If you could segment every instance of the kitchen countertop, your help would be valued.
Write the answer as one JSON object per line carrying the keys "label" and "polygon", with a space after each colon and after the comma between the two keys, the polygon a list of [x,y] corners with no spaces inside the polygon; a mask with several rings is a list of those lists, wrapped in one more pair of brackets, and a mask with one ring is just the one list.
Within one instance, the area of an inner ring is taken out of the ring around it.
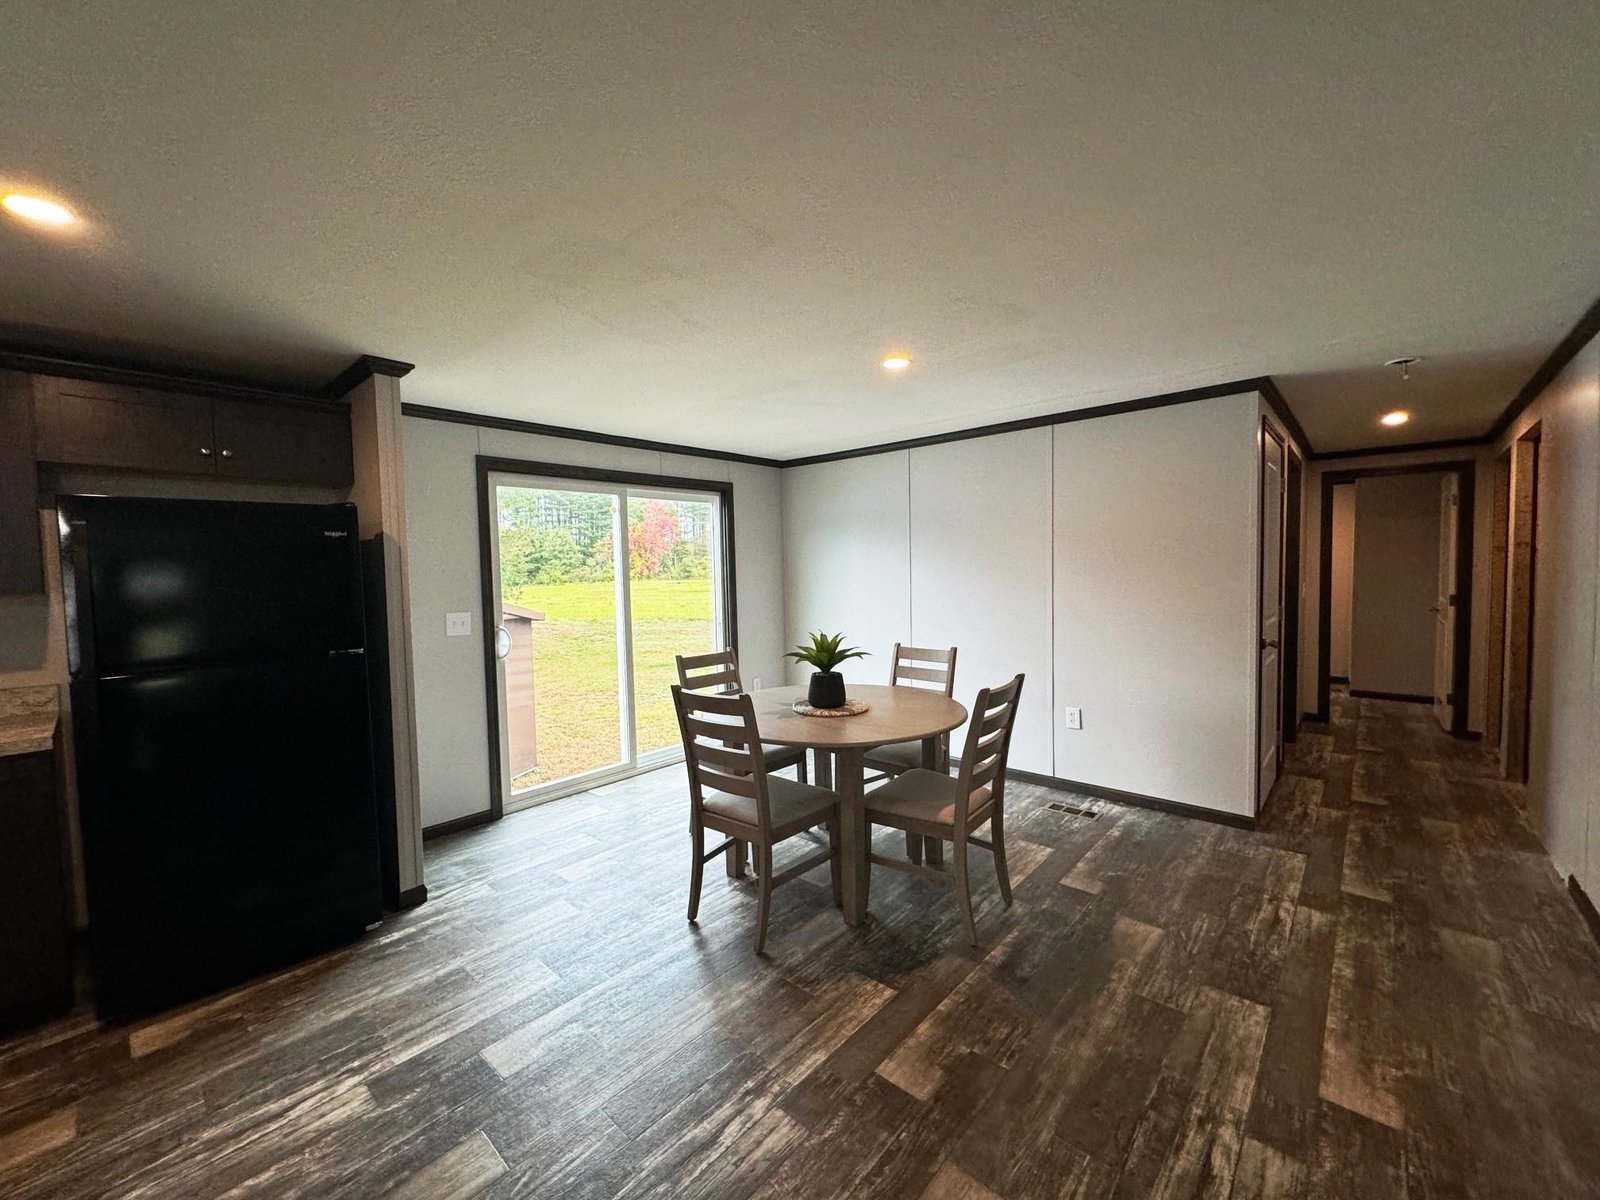
{"label": "kitchen countertop", "polygon": [[59,717],[59,691],[55,685],[41,685],[0,690],[0,758],[51,750]]}

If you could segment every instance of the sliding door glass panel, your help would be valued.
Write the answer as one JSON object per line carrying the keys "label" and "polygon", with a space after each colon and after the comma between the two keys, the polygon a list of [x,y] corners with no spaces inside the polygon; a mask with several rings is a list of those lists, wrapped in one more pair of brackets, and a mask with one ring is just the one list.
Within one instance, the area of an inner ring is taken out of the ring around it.
{"label": "sliding door glass panel", "polygon": [[636,755],[640,758],[667,756],[679,750],[680,738],[670,694],[671,685],[677,682],[675,656],[702,653],[723,647],[721,574],[720,505],[714,496],[629,489],[627,504],[628,566]]}
{"label": "sliding door glass panel", "polygon": [[615,491],[498,483],[495,489],[500,607],[497,652],[500,656],[501,702],[508,805],[514,806],[571,779],[626,766],[631,760],[624,698],[624,628],[619,578],[621,495]]}

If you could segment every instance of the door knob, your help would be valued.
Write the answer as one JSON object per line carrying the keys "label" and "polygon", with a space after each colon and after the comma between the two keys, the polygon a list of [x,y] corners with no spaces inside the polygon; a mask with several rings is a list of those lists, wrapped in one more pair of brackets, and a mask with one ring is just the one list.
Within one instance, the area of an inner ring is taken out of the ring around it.
{"label": "door knob", "polygon": [[234,452],[230,449],[223,449],[221,452],[221,457],[228,459],[234,457]]}
{"label": "door knob", "polygon": [[503,624],[496,627],[495,638],[495,653],[497,659],[505,659],[509,654],[512,648],[512,638],[507,628]]}
{"label": "door knob", "polygon": [[198,450],[202,456],[211,456],[213,452],[210,447],[201,446]]}

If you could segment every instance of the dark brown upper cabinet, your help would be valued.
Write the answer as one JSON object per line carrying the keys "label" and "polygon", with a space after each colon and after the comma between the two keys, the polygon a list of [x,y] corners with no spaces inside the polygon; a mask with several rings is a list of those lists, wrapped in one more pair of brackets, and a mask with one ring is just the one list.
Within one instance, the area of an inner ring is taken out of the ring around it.
{"label": "dark brown upper cabinet", "polygon": [[37,469],[34,448],[31,377],[21,372],[0,371],[0,595],[37,595],[45,591],[37,498]]}
{"label": "dark brown upper cabinet", "polygon": [[293,400],[274,402],[220,398],[153,390],[120,384],[35,376],[35,428],[37,460],[62,464],[336,487],[348,487],[353,477],[350,418],[343,408]]}
{"label": "dark brown upper cabinet", "polygon": [[37,377],[35,425],[39,461],[174,473],[211,473],[212,439],[211,401],[201,398],[97,382]]}
{"label": "dark brown upper cabinet", "polygon": [[265,405],[255,402],[218,399],[212,401],[216,469],[219,476],[315,485],[348,486],[353,480],[351,430],[348,412],[308,407]]}

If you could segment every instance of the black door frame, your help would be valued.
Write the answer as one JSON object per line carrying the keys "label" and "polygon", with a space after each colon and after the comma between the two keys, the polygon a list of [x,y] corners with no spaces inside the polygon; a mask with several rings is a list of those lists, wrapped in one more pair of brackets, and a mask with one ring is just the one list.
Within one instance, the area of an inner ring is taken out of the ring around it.
{"label": "black door frame", "polygon": [[516,474],[647,488],[651,487],[704,492],[719,495],[722,545],[723,600],[729,646],[737,653],[737,628],[734,505],[732,482],[612,470],[530,460],[478,455],[476,460],[479,536],[480,597],[491,792],[489,810],[424,830],[427,836],[498,820],[504,816],[504,782],[501,770],[501,713],[493,632],[495,607],[492,539],[496,536],[491,518],[490,476],[496,473]]}
{"label": "black door frame", "polygon": [[1452,670],[1452,735],[1459,738],[1469,737],[1467,714],[1470,691],[1471,628],[1476,462],[1467,459],[1404,466],[1359,468],[1323,471],[1321,478],[1320,511],[1317,720],[1326,723],[1331,717],[1331,568],[1333,533],[1333,488],[1371,477],[1428,474],[1455,474],[1458,482],[1458,500],[1455,631]]}

